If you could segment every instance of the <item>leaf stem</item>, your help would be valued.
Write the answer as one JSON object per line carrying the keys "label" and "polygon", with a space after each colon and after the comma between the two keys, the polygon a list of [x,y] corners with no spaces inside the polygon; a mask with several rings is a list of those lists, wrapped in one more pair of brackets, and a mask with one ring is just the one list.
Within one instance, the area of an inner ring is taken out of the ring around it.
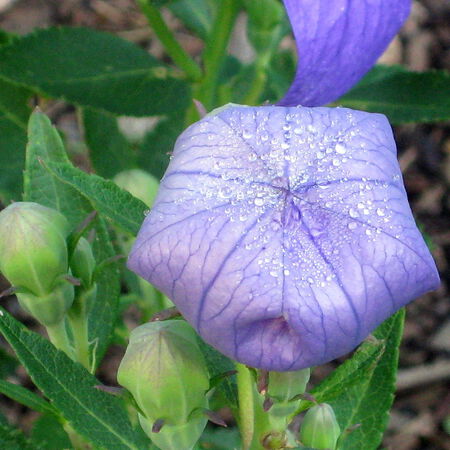
{"label": "leaf stem", "polygon": [[71,346],[68,338],[67,331],[65,324],[65,319],[63,319],[55,325],[46,326],[47,333],[51,342],[52,342],[55,347],[63,351],[72,359],[74,359],[73,350]]}
{"label": "leaf stem", "polygon": [[90,297],[96,298],[96,288],[95,286],[88,290],[79,291],[72,307],[69,311],[68,316],[69,323],[70,323],[73,336],[74,350],[74,355],[76,360],[92,373],[94,366],[90,360],[89,342],[88,333],[88,324],[86,310],[86,305]]}
{"label": "leaf stem", "polygon": [[182,47],[176,39],[164,20],[160,12],[157,7],[153,6],[149,0],[136,0],[156,35],[163,45],[167,53],[175,63],[177,65],[182,69],[191,80],[196,81],[202,78],[202,71],[200,67]]}
{"label": "leaf stem", "polygon": [[203,80],[200,84],[196,93],[196,97],[202,102],[208,111],[215,106],[214,104],[221,67],[224,59],[226,50],[238,10],[238,0],[220,0],[219,6],[215,20],[203,54],[203,58],[205,69],[205,76]]}
{"label": "leaf stem", "polygon": [[236,362],[239,409],[239,423],[242,440],[242,446],[243,450],[248,450],[252,442],[254,433],[254,396],[253,398],[254,383],[249,369],[244,365]]}

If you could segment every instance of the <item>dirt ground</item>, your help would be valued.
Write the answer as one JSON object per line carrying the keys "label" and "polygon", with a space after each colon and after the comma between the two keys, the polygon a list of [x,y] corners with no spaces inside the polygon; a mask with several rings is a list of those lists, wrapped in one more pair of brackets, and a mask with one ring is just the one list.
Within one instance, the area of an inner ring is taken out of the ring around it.
{"label": "dirt ground", "polygon": [[[395,128],[400,162],[413,211],[418,222],[432,243],[433,253],[442,277],[442,285],[438,291],[424,296],[408,306],[406,327],[401,352],[398,390],[383,448],[395,450],[435,450],[450,449],[450,304],[449,300],[450,256],[450,123],[407,125]],[[132,0],[0,0],[0,28],[23,35],[37,27],[46,27],[54,24],[87,26],[116,33],[145,47],[155,56],[164,56],[164,52]],[[450,0],[422,0],[414,2],[413,12],[401,32],[380,60],[387,64],[403,64],[413,70],[450,69]],[[2,398],[0,407],[12,422],[27,428],[34,417],[32,413]],[[171,18],[170,23],[177,29],[183,44],[192,55],[201,52],[202,42],[185,31],[175,19]],[[103,368],[102,377],[112,383],[121,352],[112,349]],[[58,125],[70,132],[75,140],[78,136],[73,113],[60,114]],[[316,377],[322,376],[330,367],[324,367],[316,371]],[[25,374],[19,373],[18,378],[28,385]],[[26,319],[12,304],[11,311]],[[234,44],[233,48],[240,48],[242,52],[249,47]],[[235,40],[240,40],[243,33],[237,33]]]}

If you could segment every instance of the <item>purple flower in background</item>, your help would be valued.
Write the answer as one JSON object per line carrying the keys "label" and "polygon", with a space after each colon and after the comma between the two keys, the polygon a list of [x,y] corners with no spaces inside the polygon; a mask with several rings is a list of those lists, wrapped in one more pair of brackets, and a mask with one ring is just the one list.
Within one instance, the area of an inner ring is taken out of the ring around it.
{"label": "purple flower in background", "polygon": [[396,149],[389,123],[384,116],[346,109],[291,107],[300,104],[317,106],[336,99],[364,75],[385,48],[408,14],[410,0],[284,0],[301,53],[296,79],[280,105],[260,107],[230,106],[217,110],[186,130],[179,138],[153,208],[145,220],[129,259],[129,267],[169,296],[205,340],[231,358],[255,367],[278,371],[295,370],[320,364],[342,355],[356,347],[376,326],[409,301],[438,286],[439,280],[435,265],[411,214],[396,157]]}
{"label": "purple flower in background", "polygon": [[296,76],[294,81],[280,105],[293,106],[301,104],[305,106],[320,106],[336,100],[354,85],[373,65],[383,52],[408,16],[412,0],[283,0],[289,16],[298,47],[299,58]]}
{"label": "purple flower in background", "polygon": [[389,123],[384,116],[341,108],[269,107],[230,106],[222,109],[188,128],[179,138],[152,211],[146,218],[129,259],[129,267],[169,296],[206,341],[227,355],[250,366],[280,371],[298,369],[323,363],[350,351],[380,323],[403,305],[438,285],[438,277],[434,263],[411,214],[396,157],[396,149]]}

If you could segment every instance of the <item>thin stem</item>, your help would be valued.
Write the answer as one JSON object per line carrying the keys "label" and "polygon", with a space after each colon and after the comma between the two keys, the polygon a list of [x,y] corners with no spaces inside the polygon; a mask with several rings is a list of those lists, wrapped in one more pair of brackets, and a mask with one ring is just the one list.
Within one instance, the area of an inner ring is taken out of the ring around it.
{"label": "thin stem", "polygon": [[46,325],[46,329],[50,340],[55,346],[57,348],[63,351],[72,359],[74,359],[73,350],[70,344],[68,337],[64,319],[63,319],[55,325],[47,326]]}
{"label": "thin stem", "polygon": [[86,311],[86,306],[90,298],[91,299],[95,299],[96,293],[96,287],[95,285],[88,290],[80,289],[76,292],[76,297],[71,309],[68,311],[68,319],[71,326],[74,346],[74,355],[77,361],[81,364],[92,373],[94,365],[90,363],[90,357],[88,331],[88,323]]}
{"label": "thin stem", "polygon": [[86,317],[82,316],[69,316],[74,342],[74,353],[76,360],[92,373],[92,366],[91,368],[89,349],[88,333],[87,322]]}
{"label": "thin stem", "polygon": [[191,80],[199,80],[202,76],[202,72],[200,67],[181,46],[165,22],[159,10],[148,0],[136,0],[156,35],[163,45],[167,53],[175,63],[177,65],[182,69]]}
{"label": "thin stem", "polygon": [[254,383],[250,371],[246,366],[236,362],[239,409],[239,423],[242,440],[242,446],[243,450],[248,450],[252,442],[254,433],[254,396],[253,398]]}
{"label": "thin stem", "polygon": [[205,70],[205,76],[198,89],[195,97],[202,101],[205,107],[209,110],[214,106],[215,97],[221,68],[225,55],[226,50],[237,13],[238,9],[238,0],[221,0],[219,3],[219,8],[213,25],[211,34],[208,39],[203,55]]}

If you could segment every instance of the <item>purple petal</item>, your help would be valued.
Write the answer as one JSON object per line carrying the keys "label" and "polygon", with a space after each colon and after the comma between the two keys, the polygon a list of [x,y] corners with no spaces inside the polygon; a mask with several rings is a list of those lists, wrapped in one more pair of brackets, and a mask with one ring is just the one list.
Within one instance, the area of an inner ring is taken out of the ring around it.
{"label": "purple petal", "polygon": [[384,116],[340,108],[232,107],[220,110],[188,128],[178,139],[170,165],[164,177],[153,209],[146,218],[129,259],[129,267],[169,296],[206,341],[228,356],[251,366],[277,371],[294,370],[323,363],[351,351],[380,323],[402,306],[425,292],[437,287],[439,282],[434,262],[414,222],[403,185],[390,125]]}
{"label": "purple petal", "polygon": [[288,92],[279,104],[285,106],[320,106],[336,100],[353,86],[376,62],[408,16],[412,0],[283,0],[289,16],[298,48],[299,60],[295,78]]}

